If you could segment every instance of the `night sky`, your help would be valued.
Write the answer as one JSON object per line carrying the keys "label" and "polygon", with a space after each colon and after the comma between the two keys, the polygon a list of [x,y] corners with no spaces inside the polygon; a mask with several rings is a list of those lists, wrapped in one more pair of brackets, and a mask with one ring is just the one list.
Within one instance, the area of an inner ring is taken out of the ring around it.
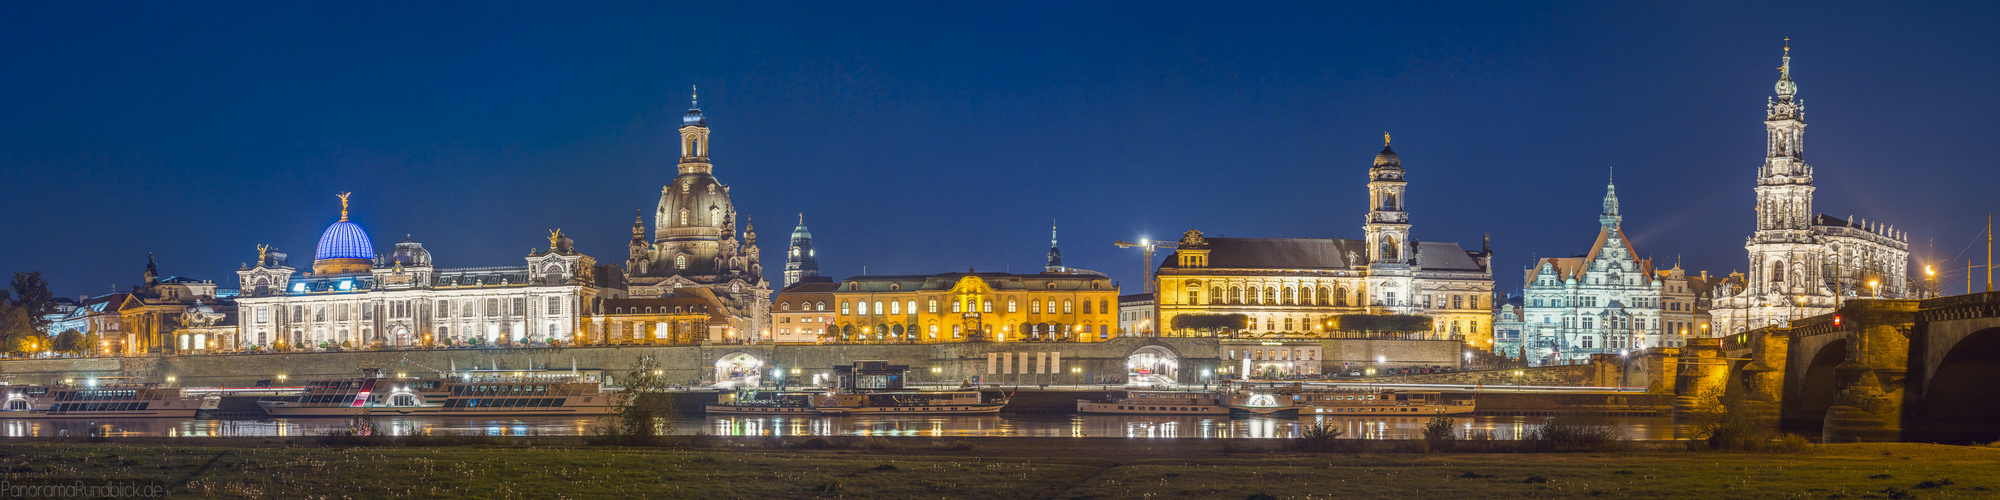
{"label": "night sky", "polygon": [[0,235],[0,271],[43,270],[61,297],[126,290],[140,281],[147,252],[157,253],[162,272],[235,284],[233,271],[268,243],[307,268],[319,234],[338,217],[337,192],[353,191],[354,215],[383,253],[410,233],[445,267],[516,266],[557,227],[603,263],[623,262],[634,209],[652,210],[677,161],[676,130],[694,84],[713,131],[713,160],[740,213],[757,223],[768,277],[780,280],[786,237],[803,212],[827,276],[1040,270],[1054,219],[1069,266],[1108,272],[1130,292],[1141,290],[1139,252],[1110,246],[1115,239],[1174,238],[1191,227],[1216,237],[1361,237],[1367,169],[1388,130],[1410,174],[1408,205],[1418,239],[1477,245],[1492,233],[1498,288],[1516,292],[1531,258],[1583,254],[1592,241],[1608,168],[1615,165],[1626,229],[1643,255],[1723,274],[1744,268],[1754,176],[1764,154],[1763,114],[1787,36],[1807,116],[1806,160],[1816,167],[1817,211],[1889,222],[1911,233],[1914,270],[1933,255],[1948,260],[1946,290],[1960,290],[1996,186],[2000,3],[1411,4],[1049,3],[918,2],[881,6],[829,1],[722,8],[731,3],[411,2],[358,6],[353,2],[12,2],[0,4]]}

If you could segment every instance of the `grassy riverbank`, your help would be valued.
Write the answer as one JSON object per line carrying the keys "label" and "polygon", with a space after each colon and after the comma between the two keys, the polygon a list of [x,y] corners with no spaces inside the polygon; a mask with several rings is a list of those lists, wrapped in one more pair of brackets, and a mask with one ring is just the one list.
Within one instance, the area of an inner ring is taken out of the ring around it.
{"label": "grassy riverbank", "polygon": [[994,438],[950,441],[874,440],[833,449],[762,449],[743,446],[743,441],[710,443],[704,448],[610,448],[540,444],[408,447],[329,447],[262,440],[164,441],[149,443],[0,442],[0,470],[11,484],[33,484],[37,480],[116,479],[166,484],[176,496],[234,498],[350,497],[623,498],[1138,498],[1345,498],[1573,498],[1594,497],[1691,498],[1992,498],[2000,495],[2000,449],[1916,444],[1847,444],[1823,446],[1792,454],[1745,454],[1654,451],[1575,453],[1421,454],[1417,453],[1308,454],[1246,451],[1215,440],[1171,440]]}

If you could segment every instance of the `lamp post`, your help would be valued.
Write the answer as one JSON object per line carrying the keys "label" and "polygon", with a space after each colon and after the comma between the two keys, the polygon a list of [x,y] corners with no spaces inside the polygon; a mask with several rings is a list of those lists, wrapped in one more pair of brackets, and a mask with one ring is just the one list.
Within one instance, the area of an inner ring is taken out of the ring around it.
{"label": "lamp post", "polygon": [[1926,265],[1925,268],[1926,279],[1929,290],[1928,296],[1932,297],[1937,296],[1936,274],[1933,265]]}
{"label": "lamp post", "polygon": [[1871,298],[1879,298],[1879,281],[1875,279],[1871,279],[1868,283],[1871,289]]}

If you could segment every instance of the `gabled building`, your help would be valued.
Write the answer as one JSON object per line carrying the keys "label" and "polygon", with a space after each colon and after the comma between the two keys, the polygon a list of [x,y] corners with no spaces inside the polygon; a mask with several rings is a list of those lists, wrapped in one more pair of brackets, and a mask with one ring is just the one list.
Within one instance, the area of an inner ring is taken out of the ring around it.
{"label": "gabled building", "polygon": [[[1659,305],[1664,282],[1655,275],[1650,259],[1641,259],[1624,233],[1614,184],[1608,184],[1600,220],[1600,230],[1588,254],[1569,258],[1542,258],[1525,274],[1524,336],[1528,362],[1542,364],[1587,360],[1592,354],[1619,353],[1661,344]],[[1521,356],[1519,350],[1499,353],[1510,356]]]}

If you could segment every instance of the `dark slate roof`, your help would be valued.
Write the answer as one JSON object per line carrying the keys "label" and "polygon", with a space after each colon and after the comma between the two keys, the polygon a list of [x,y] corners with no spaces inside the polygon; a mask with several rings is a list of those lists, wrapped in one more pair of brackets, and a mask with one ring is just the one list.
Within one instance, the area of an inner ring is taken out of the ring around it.
{"label": "dark slate roof", "polygon": [[804,278],[800,281],[782,289],[777,294],[781,295],[799,293],[829,293],[835,291],[840,285],[828,277],[817,276]]}
{"label": "dark slate roof", "polygon": [[1128,303],[1144,301],[1151,301],[1155,300],[1155,294],[1151,293],[1141,293],[1139,294],[1128,294],[1119,296],[1119,301],[1122,303]]}
{"label": "dark slate roof", "polygon": [[[1357,258],[1366,258],[1365,241],[1349,239],[1287,238],[1207,238],[1210,268],[1253,269],[1258,268],[1299,269],[1344,269],[1350,267],[1347,257],[1351,251]],[[1419,263],[1425,270],[1450,270],[1483,271],[1476,260],[1455,242],[1441,242],[1419,241]],[[1178,259],[1171,255],[1160,267],[1166,268],[1178,268]]]}
{"label": "dark slate roof", "polygon": [[[1322,269],[1347,268],[1346,254],[1351,251],[1360,256],[1365,255],[1365,242],[1360,240],[1304,238],[1217,238],[1207,238],[1210,268],[1255,268]],[[1170,257],[1161,267],[1177,268],[1179,259]]]}
{"label": "dark slate roof", "polygon": [[1458,244],[1454,242],[1439,242],[1419,241],[1419,264],[1426,270],[1449,270],[1482,271],[1477,261]]}

